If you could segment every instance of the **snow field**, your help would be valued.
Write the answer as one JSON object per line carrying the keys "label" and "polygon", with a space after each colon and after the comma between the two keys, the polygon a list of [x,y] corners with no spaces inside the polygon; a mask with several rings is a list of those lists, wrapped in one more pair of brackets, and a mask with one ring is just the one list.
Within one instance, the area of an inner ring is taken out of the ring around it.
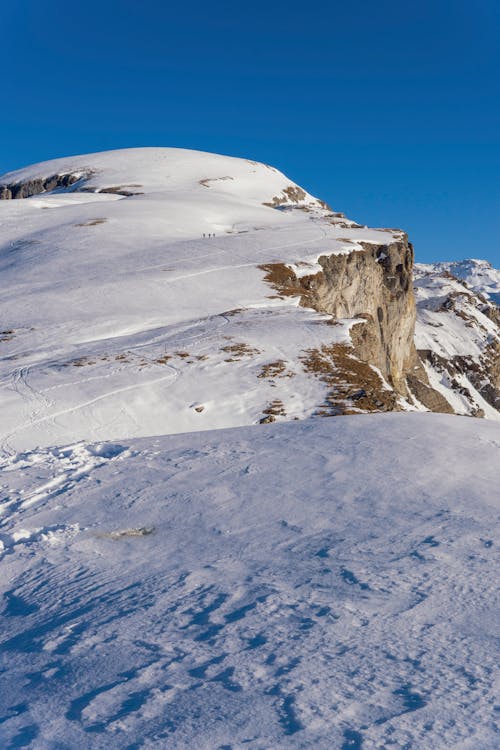
{"label": "snow field", "polygon": [[497,423],[441,415],[395,414],[317,420],[157,438],[32,451],[5,460],[2,471],[3,613],[0,738],[5,747],[154,748],[363,748],[495,748],[497,733],[494,715],[494,688],[498,660],[495,652],[497,555],[494,534],[498,502],[500,432]]}

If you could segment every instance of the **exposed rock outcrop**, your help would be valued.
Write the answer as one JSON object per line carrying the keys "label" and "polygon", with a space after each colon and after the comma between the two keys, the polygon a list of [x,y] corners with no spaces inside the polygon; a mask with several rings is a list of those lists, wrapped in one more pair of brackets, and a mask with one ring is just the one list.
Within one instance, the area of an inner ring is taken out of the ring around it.
{"label": "exposed rock outcrop", "polygon": [[400,240],[383,245],[363,243],[364,251],[320,257],[319,262],[323,270],[316,278],[314,283],[317,309],[328,312],[336,318],[362,318],[363,322],[353,327],[351,334],[355,349],[361,359],[377,367],[398,393],[406,395],[406,373],[416,362],[416,354],[413,342],[413,335],[416,315],[412,284],[413,250],[403,233]]}
{"label": "exposed rock outcrop", "polygon": [[420,377],[413,373],[407,374],[407,381],[410,391],[415,398],[428,409],[433,412],[446,413],[454,414],[454,409],[441,393],[429,385],[427,377],[423,368],[419,365],[418,370]]}
{"label": "exposed rock outcrop", "polygon": [[46,178],[36,178],[3,184],[0,184],[0,200],[23,199],[36,195],[57,190],[65,190],[72,188],[76,192],[108,193],[126,197],[144,194],[136,189],[143,187],[139,184],[132,184],[102,187],[84,184],[92,176],[92,172],[88,171],[84,173],[74,173],[56,174]]}
{"label": "exposed rock outcrop", "polygon": [[[282,295],[301,295],[301,304],[329,314],[335,319],[355,319],[350,331],[352,346],[350,353],[343,347],[333,347],[327,353],[319,352],[312,359],[320,364],[321,377],[332,386],[326,406],[332,414],[332,404],[336,403],[337,413],[348,413],[352,411],[393,410],[401,408],[397,396],[408,400],[411,405],[415,399],[432,411],[454,412],[445,397],[433,389],[418,356],[414,342],[416,310],[413,288],[413,248],[405,233],[399,232],[397,238],[385,244],[358,242],[362,249],[348,253],[323,255],[317,260],[322,270],[315,274],[298,278],[289,267],[279,264],[270,264],[264,267],[266,278]],[[352,362],[358,360],[359,366],[353,369]]]}
{"label": "exposed rock outcrop", "polygon": [[0,185],[0,200],[19,199],[27,198],[34,195],[59,189],[66,189],[72,186],[82,178],[82,174],[59,174],[53,175],[47,178],[41,178],[31,179],[23,181]]}
{"label": "exposed rock outcrop", "polygon": [[[497,418],[500,408],[500,314],[495,295],[495,269],[479,261],[465,262],[466,269],[487,270],[488,291],[484,294],[472,290],[464,279],[455,277],[446,264],[414,267],[412,246],[403,232],[395,232],[387,244],[358,241],[362,249],[322,256],[317,260],[322,271],[306,276],[297,276],[291,267],[276,263],[263,266],[267,280],[281,296],[300,296],[301,304],[329,314],[336,320],[355,320],[350,329],[352,347],[332,346],[325,350],[306,350],[306,370],[315,374],[329,386],[328,396],[319,413],[334,414],[415,407],[437,412],[467,414],[472,416]],[[416,297],[413,283],[416,271]]]}

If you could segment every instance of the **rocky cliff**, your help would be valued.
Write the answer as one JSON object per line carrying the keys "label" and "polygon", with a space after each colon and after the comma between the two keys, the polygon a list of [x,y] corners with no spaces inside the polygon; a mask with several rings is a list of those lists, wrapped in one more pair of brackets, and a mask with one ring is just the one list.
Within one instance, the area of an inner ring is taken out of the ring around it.
{"label": "rocky cliff", "polygon": [[24,179],[17,181],[0,183],[0,200],[22,199],[43,193],[53,191],[59,189],[67,189],[76,183],[81,179],[81,175],[70,174],[56,174],[45,177],[39,177]]}
{"label": "rocky cliff", "polygon": [[[283,294],[300,294],[302,305],[330,314],[335,321],[351,320],[350,333],[350,346],[333,347],[320,353],[326,370],[325,357],[329,358],[331,375],[325,379],[332,386],[327,397],[330,408],[334,405],[334,413],[349,413],[361,410],[392,410],[421,405],[432,411],[452,413],[453,409],[442,393],[432,387],[415,346],[416,307],[413,286],[414,251],[405,233],[399,232],[386,243],[359,242],[361,248],[347,254],[322,255],[317,261],[322,270],[314,274],[297,277],[293,272],[277,265],[264,267],[268,272],[267,278]],[[356,369],[352,367],[354,360],[359,360]]]}
{"label": "rocky cliff", "polygon": [[415,320],[415,306],[412,284],[413,250],[405,235],[398,241],[378,245],[363,243],[363,250],[346,255],[323,256],[318,260],[323,270],[312,283],[315,290],[317,308],[330,313],[336,318],[362,318],[364,322],[356,324],[351,330],[353,344],[360,358],[377,367],[391,386],[400,394],[406,395],[406,373],[415,363],[415,350],[413,340]]}

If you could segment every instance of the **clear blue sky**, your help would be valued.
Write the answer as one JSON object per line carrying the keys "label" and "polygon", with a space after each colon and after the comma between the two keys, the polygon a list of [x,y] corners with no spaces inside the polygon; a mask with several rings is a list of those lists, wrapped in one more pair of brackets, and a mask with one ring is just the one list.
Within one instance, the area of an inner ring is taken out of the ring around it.
{"label": "clear blue sky", "polygon": [[0,137],[0,172],[54,157],[129,146],[156,145],[186,147],[247,157],[274,164],[299,183],[354,219],[376,226],[397,226],[408,230],[419,260],[485,257],[499,265],[499,51],[497,38],[500,16],[498,0],[359,0],[355,3],[334,0],[312,3],[253,0],[249,3],[192,0],[181,3],[156,0],[88,0],[70,3],[65,0],[4,2],[0,11],[0,41],[2,53]]}

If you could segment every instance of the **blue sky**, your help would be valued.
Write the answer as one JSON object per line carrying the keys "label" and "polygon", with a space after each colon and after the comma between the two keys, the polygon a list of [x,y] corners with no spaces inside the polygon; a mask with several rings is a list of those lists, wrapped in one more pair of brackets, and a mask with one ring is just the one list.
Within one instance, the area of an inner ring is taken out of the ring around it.
{"label": "blue sky", "polygon": [[364,224],[406,228],[415,246],[418,261],[484,257],[500,265],[499,225],[499,50],[497,38],[500,6],[496,0],[420,0],[414,3],[392,0],[306,3],[256,0],[241,7],[235,2],[193,0],[179,4],[149,0],[90,0],[71,4],[61,0],[6,2],[0,12],[0,39],[2,58],[0,137],[0,172],[54,157],[129,146],[154,145],[186,147],[247,157],[273,164],[315,194]]}

